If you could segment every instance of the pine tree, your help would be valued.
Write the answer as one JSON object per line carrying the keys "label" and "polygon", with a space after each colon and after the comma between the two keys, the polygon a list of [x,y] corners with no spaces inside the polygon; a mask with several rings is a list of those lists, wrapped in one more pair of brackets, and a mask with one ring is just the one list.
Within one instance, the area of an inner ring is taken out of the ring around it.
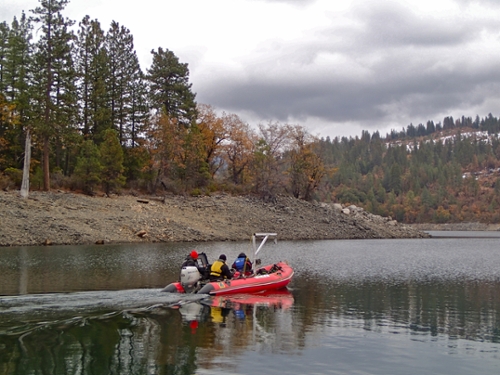
{"label": "pine tree", "polygon": [[0,92],[0,172],[7,168],[15,166],[15,160],[13,160],[10,150],[15,146],[12,143],[15,137],[12,135],[17,133],[18,121],[15,110],[15,106],[7,100],[4,94]]}
{"label": "pine tree", "polygon": [[[111,117],[113,128],[118,131],[120,142],[123,145],[129,143],[130,138],[137,137],[137,131],[131,127],[137,128],[139,119],[144,120],[144,116],[138,116],[138,111],[140,107],[138,103],[144,103],[144,100],[138,96],[146,94],[140,90],[135,88],[135,84],[142,88],[142,74],[136,53],[134,49],[133,38],[128,29],[113,21],[107,34],[106,41],[107,48],[109,55],[110,73],[108,85],[108,90],[110,95]],[[143,113],[146,113],[147,109],[142,107]]]}
{"label": "pine tree", "polygon": [[[125,163],[127,178],[133,181],[141,176],[146,177],[149,182],[151,178],[145,171],[149,162],[149,155],[145,146],[146,144],[145,135],[148,131],[149,121],[149,113],[147,99],[147,86],[142,72],[139,68],[133,74],[130,82],[128,83],[130,91],[130,106],[128,135],[129,137],[125,150]],[[140,67],[136,56],[134,63],[138,68]]]}
{"label": "pine tree", "polygon": [[152,49],[153,58],[152,65],[147,71],[147,76],[150,86],[150,101],[151,107],[159,113],[164,112],[171,118],[176,119],[179,124],[188,127],[194,122],[197,116],[196,110],[195,95],[191,90],[192,85],[188,83],[189,75],[188,67],[186,63],[180,63],[178,58],[172,51],[164,50],[160,47],[157,52]]}
{"label": "pine tree", "polygon": [[33,124],[33,129],[43,144],[43,187],[46,191],[50,190],[50,155],[51,141],[55,141],[59,150],[65,147],[65,138],[70,131],[70,127],[75,123],[76,97],[74,82],[75,78],[74,66],[71,54],[73,35],[69,29],[75,22],[63,17],[62,12],[69,0],[40,0],[40,6],[32,10],[33,16],[31,20],[40,25],[41,34],[35,50],[33,69],[34,74],[33,81],[34,90],[33,95],[34,103]]}
{"label": "pine tree", "polygon": [[94,144],[92,140],[87,140],[83,142],[76,164],[74,172],[74,176],[82,185],[83,191],[88,194],[93,194],[95,188],[101,181],[102,166],[100,160],[100,153],[98,147]]}
{"label": "pine tree", "polygon": [[11,161],[11,166],[21,168],[22,155],[24,151],[24,139],[25,129],[28,123],[30,117],[29,112],[30,107],[29,102],[29,79],[28,74],[30,63],[32,49],[31,44],[31,26],[25,14],[23,13],[20,20],[14,19],[10,28],[4,25],[0,24],[0,64],[2,93],[5,92],[6,97],[15,108],[15,113],[18,126],[11,129],[9,142],[10,146],[7,152]]}
{"label": "pine tree", "polygon": [[103,183],[105,191],[108,195],[113,191],[121,187],[125,184],[125,178],[123,174],[124,170],[123,164],[124,158],[122,149],[116,131],[112,129],[109,129],[104,132],[104,139],[100,147],[100,151],[102,168],[101,179]]}
{"label": "pine tree", "polygon": [[15,102],[18,110],[21,115],[26,112],[29,105],[27,92],[29,84],[28,79],[28,74],[32,52],[31,40],[32,38],[32,28],[30,23],[25,14],[23,13],[19,21],[15,17],[12,23],[8,37],[8,47],[6,51],[6,59],[4,69],[4,73],[5,91],[11,101]]}
{"label": "pine tree", "polygon": [[81,132],[86,139],[92,139],[96,144],[100,144],[103,139],[103,132],[112,127],[110,104],[107,81],[109,78],[109,59],[105,44],[105,34],[97,20],[91,20],[87,15],[80,23],[80,27],[78,34],[76,53],[77,59],[79,106],[80,111],[79,116],[79,121]]}
{"label": "pine tree", "polygon": [[7,61],[7,53],[9,41],[9,35],[10,29],[7,23],[5,21],[0,23],[0,93],[5,93],[6,91],[5,72]]}
{"label": "pine tree", "polygon": [[149,111],[147,101],[147,86],[134,48],[133,37],[128,29],[113,21],[110,28],[105,37],[105,47],[107,54],[107,70],[105,83],[107,100],[109,111],[109,128],[116,129],[120,143],[124,148],[126,173],[129,178],[134,179],[143,175],[142,171],[146,164],[146,150],[134,150],[135,148],[144,144],[143,135],[147,127],[149,116]]}
{"label": "pine tree", "polygon": [[138,68],[134,70],[129,83],[130,97],[129,133],[130,141],[128,145],[129,147],[134,148],[144,143],[144,139],[143,138],[149,124],[149,108],[147,94],[148,96],[148,90],[146,81],[143,73],[139,66],[137,56],[134,56],[132,64]]}

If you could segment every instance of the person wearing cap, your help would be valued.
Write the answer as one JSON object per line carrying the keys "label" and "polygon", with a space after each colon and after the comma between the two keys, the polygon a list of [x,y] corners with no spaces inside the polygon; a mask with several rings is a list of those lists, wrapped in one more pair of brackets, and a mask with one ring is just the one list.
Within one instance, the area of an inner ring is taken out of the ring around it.
{"label": "person wearing cap", "polygon": [[232,265],[232,268],[238,271],[243,275],[247,276],[252,274],[252,264],[250,260],[246,255],[245,253],[240,253]]}
{"label": "person wearing cap", "polygon": [[185,259],[186,260],[182,263],[181,268],[182,269],[183,267],[192,266],[196,267],[202,276],[203,278],[205,275],[205,271],[206,273],[205,267],[201,266],[198,262],[198,254],[196,250],[192,250]]}
{"label": "person wearing cap", "polygon": [[198,267],[198,261],[197,263],[198,255],[198,254],[196,250],[192,250],[187,256],[185,259],[184,263],[181,266],[181,268],[187,266],[193,266]]}
{"label": "person wearing cap", "polygon": [[229,268],[226,263],[227,258],[225,254],[221,254],[218,260],[214,262],[211,266],[210,273],[210,281],[217,281],[226,279],[230,279],[232,278],[232,274]]}

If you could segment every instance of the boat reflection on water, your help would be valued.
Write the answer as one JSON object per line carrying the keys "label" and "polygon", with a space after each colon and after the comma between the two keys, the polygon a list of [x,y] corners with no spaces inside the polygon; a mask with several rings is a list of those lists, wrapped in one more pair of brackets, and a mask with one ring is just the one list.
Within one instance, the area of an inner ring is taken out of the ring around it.
{"label": "boat reflection on water", "polygon": [[210,322],[224,326],[229,318],[233,317],[238,320],[244,320],[249,317],[255,318],[255,314],[259,308],[272,311],[285,310],[289,309],[294,303],[294,299],[293,294],[286,288],[284,289],[271,291],[255,294],[240,294],[216,296],[198,301],[189,302],[179,306],[179,310],[181,314],[183,321],[189,324],[194,333],[198,326],[198,322]]}
{"label": "boat reflection on water", "polygon": [[279,290],[256,294],[241,294],[222,296],[215,296],[212,300],[211,307],[237,308],[241,305],[246,305],[259,306],[274,307],[278,309],[288,309],[293,305],[294,299],[292,293],[287,288]]}

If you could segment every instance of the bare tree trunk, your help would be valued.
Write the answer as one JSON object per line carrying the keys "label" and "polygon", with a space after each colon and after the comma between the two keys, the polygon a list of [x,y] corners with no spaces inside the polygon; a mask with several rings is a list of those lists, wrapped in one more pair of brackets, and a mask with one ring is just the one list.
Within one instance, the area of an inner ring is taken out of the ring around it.
{"label": "bare tree trunk", "polygon": [[29,173],[30,169],[31,149],[31,137],[29,129],[28,129],[26,134],[25,147],[24,163],[23,170],[23,175],[21,188],[20,193],[21,197],[27,198],[29,193]]}

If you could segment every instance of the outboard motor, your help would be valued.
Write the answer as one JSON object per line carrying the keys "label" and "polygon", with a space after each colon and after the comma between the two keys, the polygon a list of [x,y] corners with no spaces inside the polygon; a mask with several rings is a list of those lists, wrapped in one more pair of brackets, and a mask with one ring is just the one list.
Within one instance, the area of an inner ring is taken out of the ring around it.
{"label": "outboard motor", "polygon": [[190,293],[194,292],[198,281],[200,280],[201,276],[197,268],[193,266],[186,266],[181,269],[180,278],[180,282],[186,293]]}

